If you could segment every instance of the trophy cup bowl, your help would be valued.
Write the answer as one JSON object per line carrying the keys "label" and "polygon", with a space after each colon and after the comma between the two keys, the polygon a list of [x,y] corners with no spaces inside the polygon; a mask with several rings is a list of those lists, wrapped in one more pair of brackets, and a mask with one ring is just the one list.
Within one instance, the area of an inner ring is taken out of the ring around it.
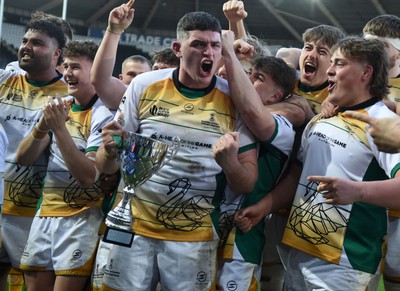
{"label": "trophy cup bowl", "polygon": [[164,165],[170,161],[175,156],[179,149],[180,145],[180,141],[177,136],[172,139],[172,145],[135,133],[129,132],[124,132],[121,138],[115,137],[119,154],[118,158],[121,163],[122,176],[125,183],[122,199],[116,207],[109,212],[105,221],[107,227],[103,239],[103,241],[124,246],[130,247],[132,243],[134,234],[132,231],[132,225],[134,221],[131,211],[131,201],[135,194],[135,188],[147,181],[153,175]]}

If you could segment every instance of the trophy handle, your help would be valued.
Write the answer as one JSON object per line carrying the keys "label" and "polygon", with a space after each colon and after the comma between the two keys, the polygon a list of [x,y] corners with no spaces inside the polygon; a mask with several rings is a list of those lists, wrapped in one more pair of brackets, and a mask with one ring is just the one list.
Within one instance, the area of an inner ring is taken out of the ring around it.
{"label": "trophy handle", "polygon": [[165,158],[162,162],[162,164],[160,168],[170,161],[170,160],[174,158],[178,151],[179,151],[181,143],[180,142],[180,138],[177,136],[176,136],[172,138],[172,145],[168,147],[167,152]]}

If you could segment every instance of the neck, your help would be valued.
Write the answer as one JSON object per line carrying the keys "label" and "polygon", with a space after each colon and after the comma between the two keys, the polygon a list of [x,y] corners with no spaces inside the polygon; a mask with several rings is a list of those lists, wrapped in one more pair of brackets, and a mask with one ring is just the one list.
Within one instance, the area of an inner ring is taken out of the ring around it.
{"label": "neck", "polygon": [[75,100],[75,103],[80,106],[85,106],[89,104],[93,97],[96,93],[97,92],[93,89],[94,90],[89,90],[84,92],[80,92],[74,96],[73,96]]}
{"label": "neck", "polygon": [[46,72],[28,72],[26,73],[26,77],[30,80],[38,82],[49,82],[55,78],[59,76],[59,75],[55,69],[54,67],[53,69],[45,71]]}

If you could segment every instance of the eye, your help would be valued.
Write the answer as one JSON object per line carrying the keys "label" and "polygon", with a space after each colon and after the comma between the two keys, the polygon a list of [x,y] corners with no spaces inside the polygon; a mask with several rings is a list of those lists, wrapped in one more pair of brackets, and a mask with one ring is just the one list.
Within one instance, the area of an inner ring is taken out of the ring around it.
{"label": "eye", "polygon": [[264,77],[260,74],[254,74],[254,78],[262,82],[264,82]]}
{"label": "eye", "polygon": [[196,41],[192,43],[192,47],[199,49],[200,49],[204,48],[206,44],[204,42]]}
{"label": "eye", "polygon": [[221,43],[216,42],[218,43],[213,43],[212,46],[214,48],[221,48]]}

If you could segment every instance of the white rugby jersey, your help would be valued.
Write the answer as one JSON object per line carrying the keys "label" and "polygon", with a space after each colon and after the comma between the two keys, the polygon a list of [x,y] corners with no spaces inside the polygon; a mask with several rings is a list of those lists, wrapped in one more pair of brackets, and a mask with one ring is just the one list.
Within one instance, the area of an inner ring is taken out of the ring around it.
{"label": "white rugby jersey", "polygon": [[41,195],[43,179],[46,173],[47,163],[47,159],[43,153],[33,165],[26,167],[17,164],[15,159],[18,145],[25,136],[29,134],[42,115],[42,109],[49,96],[55,97],[57,93],[62,97],[67,97],[67,86],[62,80],[62,74],[48,83],[28,81],[26,76],[11,71],[0,70],[0,107],[3,115],[0,121],[4,128],[8,137],[10,146],[7,149],[5,165],[5,190],[4,201],[2,210],[4,214],[28,216],[34,216],[36,211],[37,202]]}
{"label": "white rugby jersey", "polygon": [[217,176],[222,170],[213,158],[212,145],[224,134],[233,131],[238,131],[241,145],[240,152],[255,147],[254,138],[238,117],[237,113],[229,97],[229,91],[227,81],[215,76],[211,85],[203,90],[199,96],[188,97],[189,93],[184,95],[179,91],[178,69],[165,69],[141,74],[129,86],[123,98],[120,108],[125,117],[125,129],[134,132],[168,143],[176,136],[181,139],[181,146],[176,156],[147,181],[136,189],[136,196],[132,203],[132,211],[135,218],[134,228],[135,232],[141,235],[155,238],[176,241],[204,241],[216,239],[211,217],[214,209],[213,199],[218,183]]}
{"label": "white rugby jersey", "polygon": [[[316,190],[317,183],[307,181],[307,177],[311,175],[333,176],[355,181],[368,181],[389,179],[395,175],[400,166],[400,154],[389,154],[378,151],[370,136],[365,129],[366,124],[357,120],[348,118],[340,113],[332,118],[324,119],[317,115],[307,126],[302,137],[302,142],[298,158],[303,164],[303,169],[284,235],[283,242],[302,251],[335,264],[374,274],[382,257],[382,244],[387,228],[387,212],[385,208],[358,202],[348,205],[337,205],[325,204],[322,195]],[[388,117],[396,115],[383,104],[373,98],[348,110],[356,110],[374,117]]]}

